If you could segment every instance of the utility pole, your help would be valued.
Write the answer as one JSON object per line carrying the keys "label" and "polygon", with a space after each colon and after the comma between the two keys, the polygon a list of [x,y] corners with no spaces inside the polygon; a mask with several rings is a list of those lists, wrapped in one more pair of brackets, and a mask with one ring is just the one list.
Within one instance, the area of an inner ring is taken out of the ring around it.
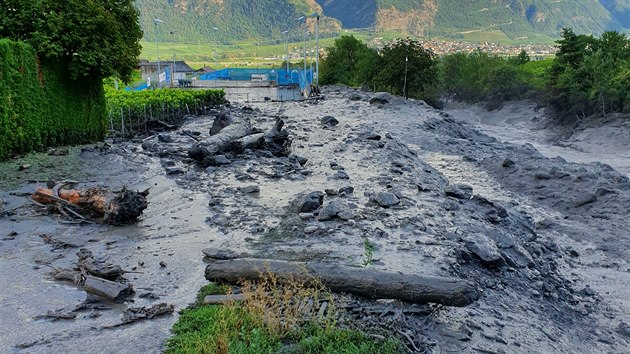
{"label": "utility pole", "polygon": [[288,36],[289,30],[282,32],[286,36],[285,39],[286,55],[285,59],[286,63],[286,72],[285,76],[287,76],[287,78],[290,74],[289,73],[290,68],[289,67],[289,57]]}
{"label": "utility pole", "polygon": [[153,20],[156,27],[156,39],[157,59],[158,72],[157,79],[157,87],[160,88],[160,81],[161,67],[159,51],[159,40],[158,35],[159,31],[158,28],[159,28],[158,24],[163,23],[163,21],[157,18]]}
{"label": "utility pole", "polygon": [[316,19],[316,68],[316,87],[319,88],[319,37],[319,32],[320,18],[319,14],[317,14]]}
{"label": "utility pole", "polygon": [[405,59],[405,68],[403,94],[403,95],[407,101],[408,98],[407,91],[407,79],[408,61],[408,56],[406,56]]}
{"label": "utility pole", "polygon": [[173,65],[171,71],[171,86],[174,86],[175,75],[176,69],[175,71],[176,66],[176,62],[175,43],[175,39],[174,37],[175,31],[173,30],[170,31],[172,41],[173,61]]}

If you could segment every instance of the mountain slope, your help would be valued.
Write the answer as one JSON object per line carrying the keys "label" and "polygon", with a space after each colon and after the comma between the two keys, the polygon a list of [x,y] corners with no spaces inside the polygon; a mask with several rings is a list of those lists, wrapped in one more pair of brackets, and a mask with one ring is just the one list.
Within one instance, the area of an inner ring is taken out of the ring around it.
{"label": "mountain slope", "polygon": [[[274,36],[279,38],[284,30],[296,28],[300,23],[296,19],[303,15],[322,11],[318,4],[312,0],[158,0],[136,0],[136,5],[141,13],[140,22],[145,34],[145,40],[151,41],[202,42],[210,42],[231,41],[237,39]],[[156,17],[164,22],[156,26],[153,22]],[[335,27],[334,22],[327,25]]]}
{"label": "mountain slope", "polygon": [[[398,0],[135,0],[141,12],[141,24],[145,32],[145,40],[152,40],[185,42],[232,41],[237,39],[261,37],[282,41],[282,31],[289,29],[292,35],[297,36],[298,17],[315,12],[324,14],[322,31],[337,31],[341,25],[346,28],[375,28],[379,31],[394,31],[404,35],[435,36],[458,38],[469,32],[501,32],[511,38],[526,37],[533,34],[557,36],[563,27],[572,27],[576,32],[598,34],[608,29],[626,30],[630,29],[630,0]],[[165,23],[157,26],[153,23],[153,18],[160,18]]]}

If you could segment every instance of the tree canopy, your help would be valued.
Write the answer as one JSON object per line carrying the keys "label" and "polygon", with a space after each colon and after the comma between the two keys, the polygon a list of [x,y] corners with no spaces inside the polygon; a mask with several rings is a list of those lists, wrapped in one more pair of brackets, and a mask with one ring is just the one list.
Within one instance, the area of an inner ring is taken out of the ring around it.
{"label": "tree canopy", "polygon": [[133,0],[3,0],[0,4],[0,37],[25,41],[32,45],[40,56],[59,60],[66,65],[70,76],[74,79],[89,77],[100,79],[110,76],[115,76],[125,81],[129,81],[141,50],[139,41],[142,37],[142,32],[138,23],[139,12],[133,5]]}
{"label": "tree canopy", "polygon": [[320,79],[323,84],[329,84],[338,83],[355,86],[370,82],[375,72],[379,58],[376,50],[368,47],[365,43],[352,36],[344,35],[337,39],[332,47],[329,46],[327,56],[322,60],[321,67],[321,75]]}

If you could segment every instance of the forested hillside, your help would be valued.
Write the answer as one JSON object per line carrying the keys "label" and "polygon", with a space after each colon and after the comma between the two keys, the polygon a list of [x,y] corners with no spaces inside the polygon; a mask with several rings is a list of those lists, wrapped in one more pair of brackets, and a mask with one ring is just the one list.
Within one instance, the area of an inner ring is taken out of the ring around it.
{"label": "forested hillside", "polygon": [[[377,32],[392,31],[407,35],[444,37],[458,39],[469,33],[479,32],[482,38],[484,33],[501,33],[512,39],[524,39],[542,35],[558,38],[563,27],[572,28],[578,33],[600,34],[607,30],[627,31],[630,27],[630,0],[481,0],[471,1],[449,0],[224,0],[137,0],[136,4],[142,12],[141,22],[145,33],[145,40],[188,42],[227,41],[238,39],[259,37],[280,40],[282,31],[296,28],[300,23],[296,18],[316,12],[325,14],[322,31],[334,31],[339,29],[339,23],[345,28],[371,28]],[[153,21],[157,17],[165,23],[156,27]]]}

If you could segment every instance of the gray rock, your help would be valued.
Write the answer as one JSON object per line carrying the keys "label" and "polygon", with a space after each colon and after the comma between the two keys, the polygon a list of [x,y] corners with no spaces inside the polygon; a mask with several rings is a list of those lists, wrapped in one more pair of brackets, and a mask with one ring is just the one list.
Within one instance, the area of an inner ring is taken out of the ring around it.
{"label": "gray rock", "polygon": [[208,167],[209,166],[223,166],[231,164],[231,162],[228,158],[223,155],[215,155],[217,156],[212,156],[205,159],[204,160],[204,166]]}
{"label": "gray rock", "polygon": [[376,133],[370,132],[362,135],[362,138],[367,140],[380,141],[382,137]]}
{"label": "gray rock", "polygon": [[354,193],[354,187],[350,186],[346,186],[344,187],[343,187],[338,190],[338,194],[342,194],[345,193],[345,195],[349,195]]}
{"label": "gray rock", "polygon": [[324,206],[318,217],[318,221],[326,221],[331,220],[337,217],[341,213],[348,211],[349,208],[346,202],[341,199],[336,199]]}
{"label": "gray rock", "polygon": [[252,186],[248,186],[240,188],[239,189],[242,193],[251,194],[259,193],[260,191],[260,187],[256,185],[250,185]]}
{"label": "gray rock", "polygon": [[333,189],[326,189],[325,192],[327,195],[332,196],[336,196],[340,193],[337,190]]}
{"label": "gray rock", "polygon": [[174,140],[172,136],[167,134],[159,134],[158,136],[158,140],[163,143],[172,143]]}
{"label": "gray rock", "polygon": [[576,208],[595,202],[597,199],[597,195],[593,193],[589,192],[587,192],[579,195],[575,200],[573,204],[575,208]]}
{"label": "gray rock", "polygon": [[305,196],[300,204],[298,212],[301,213],[306,213],[314,211],[318,209],[322,206],[324,199],[324,193],[320,192],[312,192]]}
{"label": "gray rock", "polygon": [[232,117],[225,113],[219,113],[214,120],[213,124],[210,131],[210,135],[215,135],[217,134],[226,127],[232,124],[234,121]]}
{"label": "gray rock", "polygon": [[227,260],[239,258],[241,256],[236,252],[232,251],[223,249],[210,247],[211,248],[206,248],[202,250],[202,254],[203,253],[205,257],[212,259],[221,260]]}
{"label": "gray rock", "polygon": [[182,175],[186,173],[186,172],[182,167],[176,166],[166,166],[165,169],[167,175]]}
{"label": "gray rock", "polygon": [[370,104],[387,104],[392,99],[392,95],[386,92],[377,92],[370,100]]}
{"label": "gray rock", "polygon": [[345,172],[342,170],[338,170],[333,176],[334,179],[345,180],[346,180],[350,179],[349,175]]}
{"label": "gray rock", "polygon": [[507,158],[503,161],[502,166],[506,168],[507,168],[515,166],[515,162],[512,160],[508,158]]}
{"label": "gray rock", "polygon": [[502,256],[495,242],[486,236],[481,234],[474,234],[463,238],[466,244],[466,248],[480,259],[485,266],[490,267],[498,267],[505,264],[505,260]]}
{"label": "gray rock", "polygon": [[389,208],[399,204],[400,203],[400,199],[394,194],[389,192],[381,192],[375,197],[374,198],[374,202],[375,202],[380,206],[384,208]]}
{"label": "gray rock", "polygon": [[346,221],[350,220],[354,218],[354,213],[350,211],[342,211],[344,212],[340,212],[337,216],[341,219],[345,221]]}
{"label": "gray rock", "polygon": [[508,264],[514,267],[521,268],[525,268],[534,265],[534,261],[532,257],[528,251],[524,248],[518,244],[514,244],[509,248],[501,250],[501,254]]}
{"label": "gray rock", "polygon": [[346,97],[351,101],[359,101],[363,100],[364,96],[356,92],[352,92]]}
{"label": "gray rock", "polygon": [[546,173],[536,173],[535,176],[536,179],[541,180],[547,180],[551,179],[551,175],[550,175]]}
{"label": "gray rock", "polygon": [[308,158],[306,158],[301,156],[295,155],[291,156],[302,166],[303,166],[308,162]]}
{"label": "gray rock", "polygon": [[331,116],[325,116],[321,118],[321,122],[323,125],[330,126],[335,126],[339,124],[339,122],[335,117]]}
{"label": "gray rock", "polygon": [[305,228],[304,231],[305,234],[310,234],[314,233],[319,230],[319,227],[317,226],[309,226]]}
{"label": "gray rock", "polygon": [[454,185],[449,185],[444,188],[445,195],[461,199],[471,199],[473,195],[473,189],[471,186],[464,184],[452,184]]}

